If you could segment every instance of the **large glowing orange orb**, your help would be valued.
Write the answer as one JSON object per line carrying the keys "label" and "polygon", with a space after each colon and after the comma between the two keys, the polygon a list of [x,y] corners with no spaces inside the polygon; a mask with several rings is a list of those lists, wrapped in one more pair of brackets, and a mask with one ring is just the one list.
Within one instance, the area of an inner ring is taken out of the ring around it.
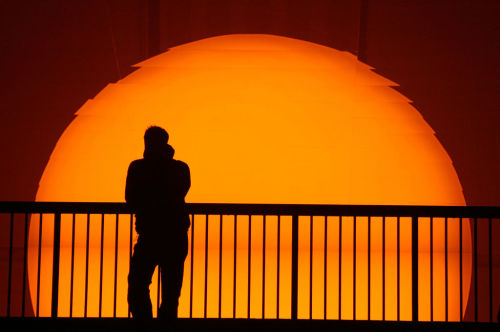
{"label": "large glowing orange orb", "polygon": [[[151,124],[167,128],[176,158],[187,162],[191,169],[192,187],[187,197],[188,202],[269,203],[465,205],[462,189],[451,160],[424,119],[405,97],[392,88],[395,84],[375,73],[352,54],[304,41],[269,35],[227,35],[201,40],[176,47],[137,65],[137,70],[115,84],[109,84],[94,98],[82,106],[59,140],[43,173],[36,199],[42,201],[124,201],[124,185],[129,162],[142,156],[144,130]],[[105,236],[106,240],[104,284],[103,315],[112,315],[114,223],[106,221]],[[88,315],[97,315],[95,289],[99,287],[99,235],[91,242]],[[126,278],[129,246],[120,244],[117,314],[126,315]],[[36,302],[38,220],[34,219],[30,232],[29,276],[32,299]],[[50,253],[48,249],[41,275],[42,282],[49,286],[40,289],[40,313],[48,314],[50,306]],[[74,315],[83,316],[83,274],[84,254],[77,255]],[[70,256],[71,227],[66,215],[62,231],[61,267],[68,268]],[[60,314],[67,314],[69,285],[67,275],[61,274]],[[84,250],[86,229],[84,216],[77,216],[76,248]],[[455,300],[450,311],[450,319],[458,319],[458,287],[449,293]],[[43,230],[44,243],[50,248],[50,220]],[[100,218],[92,216],[91,229],[100,234]],[[180,314],[187,316],[186,295],[184,289]],[[119,229],[127,244],[127,225],[125,221]],[[409,307],[403,307],[402,319],[409,319]],[[366,318],[365,304],[356,317]],[[459,244],[450,241],[450,250],[454,251]],[[449,263],[457,267],[458,261],[452,256]],[[371,313],[378,318],[380,306]],[[405,294],[409,294],[409,284],[405,284]]]}

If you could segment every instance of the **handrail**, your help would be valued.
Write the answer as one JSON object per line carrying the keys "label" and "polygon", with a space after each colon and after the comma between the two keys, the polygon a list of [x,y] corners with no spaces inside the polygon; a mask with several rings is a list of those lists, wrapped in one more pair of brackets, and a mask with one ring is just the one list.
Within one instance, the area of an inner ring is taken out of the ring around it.
{"label": "handrail", "polygon": [[[297,215],[320,216],[330,215],[343,216],[403,216],[463,218],[500,218],[500,206],[439,206],[417,205],[341,205],[307,204],[251,204],[229,203],[187,203],[189,213],[196,214],[202,214],[231,215],[235,214],[242,215],[248,214],[257,215]],[[37,202],[15,201],[0,201],[0,213],[104,213],[134,213],[126,203],[114,202]]]}

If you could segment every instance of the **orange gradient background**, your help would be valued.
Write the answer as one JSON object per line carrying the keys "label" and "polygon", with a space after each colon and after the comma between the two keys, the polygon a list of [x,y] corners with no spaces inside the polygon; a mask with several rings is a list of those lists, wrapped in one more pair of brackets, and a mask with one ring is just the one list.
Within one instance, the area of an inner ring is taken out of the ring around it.
{"label": "orange gradient background", "polygon": [[[192,187],[187,197],[188,202],[334,204],[465,205],[461,187],[451,160],[424,119],[408,100],[393,88],[396,84],[377,74],[351,54],[308,42],[270,35],[225,35],[201,40],[176,47],[138,64],[136,71],[114,84],[110,84],[82,106],[57,143],[40,181],[36,201],[123,201],[126,173],[129,162],[142,156],[144,130],[150,125],[160,125],[169,132],[171,145],[176,149],[175,158],[187,162],[191,169]],[[262,216],[252,217],[251,289],[248,295],[248,217],[238,216],[236,317],[262,318]],[[39,220],[35,215],[30,225],[29,284],[33,304],[39,302],[39,315],[50,315],[51,266],[53,216],[43,216],[40,288],[37,284]],[[219,216],[208,216],[207,317],[218,317],[219,267]],[[265,318],[276,318],[277,216],[267,216],[266,221]],[[338,319],[338,217],[327,217],[327,318]],[[88,316],[99,316],[101,216],[91,214],[88,283]],[[324,218],[313,217],[312,318],[323,318]],[[221,317],[231,317],[233,310],[233,246],[234,216],[223,216],[222,294]],[[104,236],[102,316],[113,316],[114,276],[115,216],[105,215]],[[367,234],[368,218],[359,217],[357,221],[356,318],[367,319]],[[75,222],[75,256],[73,316],[84,316],[86,215],[77,215]],[[382,319],[382,218],[372,218],[371,319]],[[126,300],[130,229],[130,216],[119,216],[116,315],[127,316]],[[203,317],[205,216],[195,216],[193,294],[193,317]],[[352,259],[353,218],[342,218],[342,319],[352,319]],[[280,318],[290,317],[291,217],[281,217],[280,278]],[[310,218],[302,216],[299,221],[299,318],[309,318],[309,240]],[[386,319],[396,319],[396,222],[394,218],[386,218]],[[434,320],[444,320],[444,221],[434,220]],[[409,220],[401,219],[401,320],[411,320],[411,230]],[[69,315],[71,240],[71,216],[62,215],[59,315]],[[458,247],[458,221],[449,220],[449,319],[459,320]],[[429,220],[420,219],[420,319],[429,320]],[[470,278],[470,234],[468,223],[464,223],[464,261],[463,302],[467,303]],[[179,312],[181,318],[189,315],[190,253],[188,254]],[[152,289],[153,304],[157,301],[155,273]]]}

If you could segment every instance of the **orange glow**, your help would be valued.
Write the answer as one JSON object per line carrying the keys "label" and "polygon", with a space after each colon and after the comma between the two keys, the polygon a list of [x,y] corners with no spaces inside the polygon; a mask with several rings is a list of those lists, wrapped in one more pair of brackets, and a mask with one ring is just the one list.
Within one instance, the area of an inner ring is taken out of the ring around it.
{"label": "orange glow", "polygon": [[[176,150],[175,158],[186,161],[191,169],[192,187],[186,199],[190,202],[260,203],[465,205],[462,190],[451,160],[424,119],[405,97],[391,87],[397,85],[375,73],[352,54],[300,40],[268,35],[226,35],[184,44],[138,64],[137,70],[115,84],[109,84],[93,99],[85,103],[60,138],[43,173],[36,199],[40,201],[123,201],[126,173],[129,162],[142,157],[144,129],[153,124],[164,127],[170,134],[170,142]],[[102,316],[113,315],[115,216],[105,216]],[[262,217],[252,217],[251,317],[261,317],[262,281]],[[323,281],[324,219],[314,217],[313,222],[313,318],[323,318]],[[222,317],[232,316],[232,289],[234,216],[223,216]],[[247,309],[248,217],[238,217],[237,284],[236,317],[246,317]],[[277,217],[266,218],[266,318],[276,317],[276,247]],[[367,219],[357,218],[357,319],[367,319]],[[100,216],[91,216],[88,298],[88,316],[98,316],[99,291]],[[75,279],[73,316],[84,314],[86,216],[76,215]],[[352,218],[343,219],[342,253],[342,319],[352,319]],[[409,222],[402,219],[401,226],[401,319],[411,319],[411,240]],[[328,217],[328,318],[338,319],[337,218]],[[309,217],[300,220],[299,317],[309,318]],[[372,217],[372,270],[371,319],[382,319],[381,297],[381,220]],[[217,316],[218,279],[218,216],[209,216],[208,317]],[[127,216],[120,216],[117,292],[117,315],[127,315],[126,292],[127,288],[129,221]],[[203,317],[204,217],[196,216],[195,247],[193,297],[193,316]],[[283,216],[280,283],[280,318],[290,317],[290,219]],[[60,315],[69,315],[71,241],[71,216],[63,216],[61,258]],[[387,225],[386,319],[396,319],[395,280],[395,220],[389,218]],[[51,219],[44,219],[40,299],[40,315],[50,314],[51,252]],[[459,320],[458,251],[458,228],[450,225],[449,258],[450,283],[457,286],[450,290],[450,320]],[[29,283],[32,300],[37,303],[38,219],[33,217],[30,229]],[[428,274],[428,241],[421,240],[421,319],[429,319],[429,282],[425,279]],[[464,225],[464,303],[467,303],[470,277],[470,232]],[[435,320],[444,320],[444,291],[442,273],[435,280]],[[435,220],[434,264],[443,261],[443,221]],[[179,316],[189,316],[189,284],[190,268],[188,255]],[[428,223],[422,221],[422,240],[429,231]],[[154,278],[152,296],[156,304],[156,282]]]}

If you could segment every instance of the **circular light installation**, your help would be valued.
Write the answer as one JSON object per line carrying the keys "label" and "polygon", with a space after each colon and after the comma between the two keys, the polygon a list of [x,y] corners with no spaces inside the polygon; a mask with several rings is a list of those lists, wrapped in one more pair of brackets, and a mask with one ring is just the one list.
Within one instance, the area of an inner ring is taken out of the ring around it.
{"label": "circular light installation", "polygon": [[[82,106],[59,140],[43,173],[36,199],[40,201],[123,201],[126,173],[129,162],[142,156],[144,129],[153,124],[167,128],[178,159],[186,161],[191,168],[192,186],[187,198],[188,202],[339,204],[465,205],[461,187],[451,161],[429,126],[408,99],[392,88],[395,84],[375,73],[352,54],[304,41],[269,35],[227,35],[201,40],[176,47],[136,65],[137,70],[115,84],[109,84],[94,98]],[[114,260],[115,216],[88,216],[90,240],[87,245],[87,215],[75,215],[75,255],[71,259],[72,217],[63,215],[59,304],[61,315],[96,316],[127,315],[126,296],[130,230],[130,220],[120,215],[118,222],[119,243],[116,286],[117,304],[114,308]],[[42,252],[38,255],[39,218],[34,217],[30,226],[29,283],[33,304],[39,299],[40,315],[50,313],[51,241],[53,222],[48,215],[42,224]],[[353,318],[352,242],[354,219],[343,218],[341,319]],[[367,219],[357,218],[356,318],[367,319]],[[371,291],[371,319],[382,319],[381,218],[372,218]],[[262,218],[252,218],[252,251],[251,317],[261,317],[262,269]],[[386,319],[396,319],[395,278],[396,220],[388,218],[386,222]],[[410,231],[408,221],[401,220],[401,319],[410,319],[411,287]],[[309,317],[309,220],[301,221],[299,293],[299,317]],[[449,290],[449,319],[459,320],[458,249],[458,222],[449,225],[449,279],[454,288]],[[209,317],[217,315],[218,265],[218,223],[209,216],[209,238],[214,240],[209,246],[208,290]],[[289,254],[287,221],[283,220],[280,317],[289,317]],[[232,315],[232,243],[224,243],[222,317]],[[316,262],[322,259],[323,221],[313,218],[313,285],[323,284],[323,266]],[[444,319],[444,271],[434,276],[434,320]],[[429,269],[420,267],[421,319],[429,319]],[[338,286],[328,286],[327,318],[338,318]],[[336,247],[328,248],[328,283],[334,284],[338,277]],[[314,287],[312,318],[323,318],[323,288]],[[266,231],[266,250],[276,251],[276,221],[269,218]],[[248,294],[237,293],[236,316],[246,318]],[[188,316],[189,281],[185,279],[180,308],[180,316]],[[195,248],[204,254],[204,225],[195,232]],[[434,265],[444,260],[443,241],[434,242]],[[266,297],[266,317],[276,317],[276,297]],[[243,262],[248,245],[243,233],[239,235],[238,260]],[[422,240],[421,266],[429,266],[429,243]],[[236,282],[245,285],[248,262],[238,266]],[[443,220],[433,220],[434,238],[443,239]],[[338,218],[329,218],[328,237],[335,241]],[[469,285],[470,257],[465,257],[463,285]],[[276,261],[268,253],[266,273],[276,273]],[[193,306],[193,316],[203,316],[202,299]],[[276,282],[266,281],[266,294],[276,294]],[[194,291],[203,294],[202,280],[195,277]],[[470,245],[470,234],[464,226],[464,242],[466,253]],[[429,233],[430,221],[422,220],[420,230],[425,234]],[[195,257],[195,268],[203,274],[202,257]],[[104,239],[102,277],[100,266],[101,234]],[[225,223],[224,233],[233,231],[233,220]],[[238,224],[239,232],[249,226],[244,217]],[[38,256],[41,260],[40,287],[38,281]],[[464,304],[468,297],[468,287],[463,286]],[[73,278],[69,273],[73,259]]]}

